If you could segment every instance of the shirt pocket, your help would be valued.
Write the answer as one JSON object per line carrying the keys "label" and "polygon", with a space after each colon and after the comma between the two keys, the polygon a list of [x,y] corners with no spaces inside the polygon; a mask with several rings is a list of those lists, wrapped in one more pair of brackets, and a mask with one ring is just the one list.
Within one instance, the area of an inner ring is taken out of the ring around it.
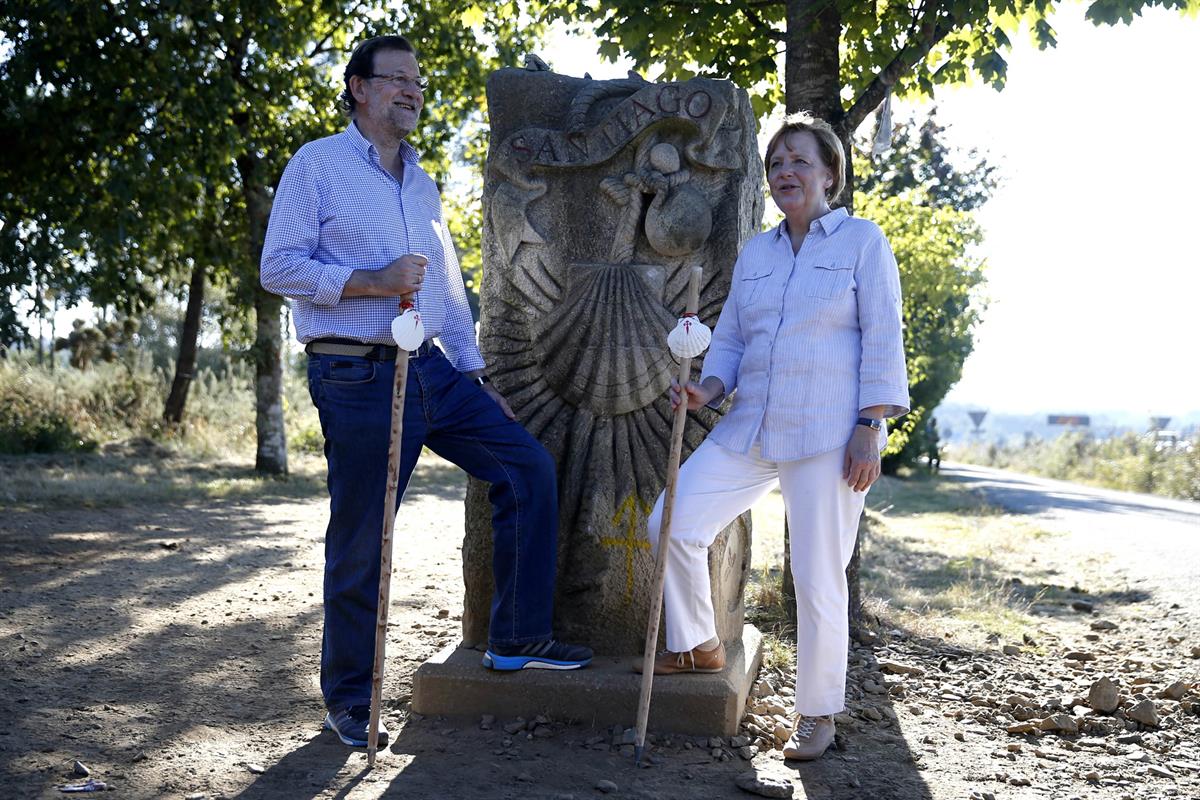
{"label": "shirt pocket", "polygon": [[740,305],[745,307],[759,303],[766,295],[765,287],[770,283],[770,278],[773,273],[774,265],[766,264],[761,264],[744,271],[739,279]]}
{"label": "shirt pocket", "polygon": [[853,264],[825,263],[814,264],[812,277],[807,293],[809,297],[833,300],[841,299],[853,285]]}

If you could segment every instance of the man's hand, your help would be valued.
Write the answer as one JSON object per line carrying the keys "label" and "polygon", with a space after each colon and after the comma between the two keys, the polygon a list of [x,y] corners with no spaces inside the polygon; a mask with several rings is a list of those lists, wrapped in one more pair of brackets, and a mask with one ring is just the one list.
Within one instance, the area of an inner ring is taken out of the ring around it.
{"label": "man's hand", "polygon": [[881,475],[881,462],[879,450],[879,439],[880,433],[867,426],[855,424],[851,439],[847,445],[844,460],[843,477],[854,491],[865,492]]}
{"label": "man's hand", "polygon": [[363,296],[380,297],[400,297],[411,302],[413,295],[422,288],[428,259],[422,254],[405,254],[379,270],[355,270],[343,290],[342,298]]}
{"label": "man's hand", "polygon": [[516,420],[516,416],[505,399],[491,383],[486,383],[482,385],[483,390],[495,401],[506,416],[511,420]]}

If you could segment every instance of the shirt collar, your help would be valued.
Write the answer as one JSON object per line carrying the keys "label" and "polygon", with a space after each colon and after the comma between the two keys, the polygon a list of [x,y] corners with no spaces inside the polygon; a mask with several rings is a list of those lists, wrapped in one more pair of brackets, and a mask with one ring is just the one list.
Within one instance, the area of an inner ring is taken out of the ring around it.
{"label": "shirt collar", "polygon": [[[352,119],[344,134],[354,149],[370,162],[378,164],[379,159],[377,148],[361,132],[355,122]],[[416,150],[406,141],[402,140],[399,147],[401,159],[407,164],[418,164],[419,156]]]}
{"label": "shirt collar", "polygon": [[[813,221],[812,226],[820,226],[826,235],[831,235],[842,223],[848,217],[848,213],[844,207],[839,207],[833,210]],[[787,236],[788,232],[786,218],[775,228],[775,238]]]}

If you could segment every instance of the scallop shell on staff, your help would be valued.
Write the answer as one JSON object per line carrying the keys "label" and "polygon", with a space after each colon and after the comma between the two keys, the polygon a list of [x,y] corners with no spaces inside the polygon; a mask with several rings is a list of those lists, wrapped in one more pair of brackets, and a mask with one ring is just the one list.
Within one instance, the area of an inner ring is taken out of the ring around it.
{"label": "scallop shell on staff", "polygon": [[684,316],[678,320],[677,326],[668,334],[668,345],[672,353],[678,358],[692,358],[704,352],[710,344],[712,336],[711,330],[695,316]]}
{"label": "scallop shell on staff", "polygon": [[425,332],[420,313],[414,308],[410,307],[392,321],[391,329],[393,337],[398,347],[410,352],[416,350],[425,341]]}

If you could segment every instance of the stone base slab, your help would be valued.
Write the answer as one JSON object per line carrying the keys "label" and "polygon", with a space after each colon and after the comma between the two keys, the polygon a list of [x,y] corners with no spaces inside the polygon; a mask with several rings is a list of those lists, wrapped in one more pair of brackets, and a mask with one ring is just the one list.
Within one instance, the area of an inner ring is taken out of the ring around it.
{"label": "stone base slab", "polygon": [[[528,719],[542,713],[558,721],[569,720],[592,726],[634,726],[642,677],[632,671],[633,657],[597,656],[588,668],[570,671],[532,670],[497,672],[481,667],[481,651],[450,645],[416,669],[411,709],[424,715],[479,717],[488,713],[502,720],[520,716]],[[736,735],[745,704],[761,663],[761,632],[747,623],[740,641],[727,645],[727,668],[718,674],[655,676],[648,727],[651,732],[711,736]]]}

